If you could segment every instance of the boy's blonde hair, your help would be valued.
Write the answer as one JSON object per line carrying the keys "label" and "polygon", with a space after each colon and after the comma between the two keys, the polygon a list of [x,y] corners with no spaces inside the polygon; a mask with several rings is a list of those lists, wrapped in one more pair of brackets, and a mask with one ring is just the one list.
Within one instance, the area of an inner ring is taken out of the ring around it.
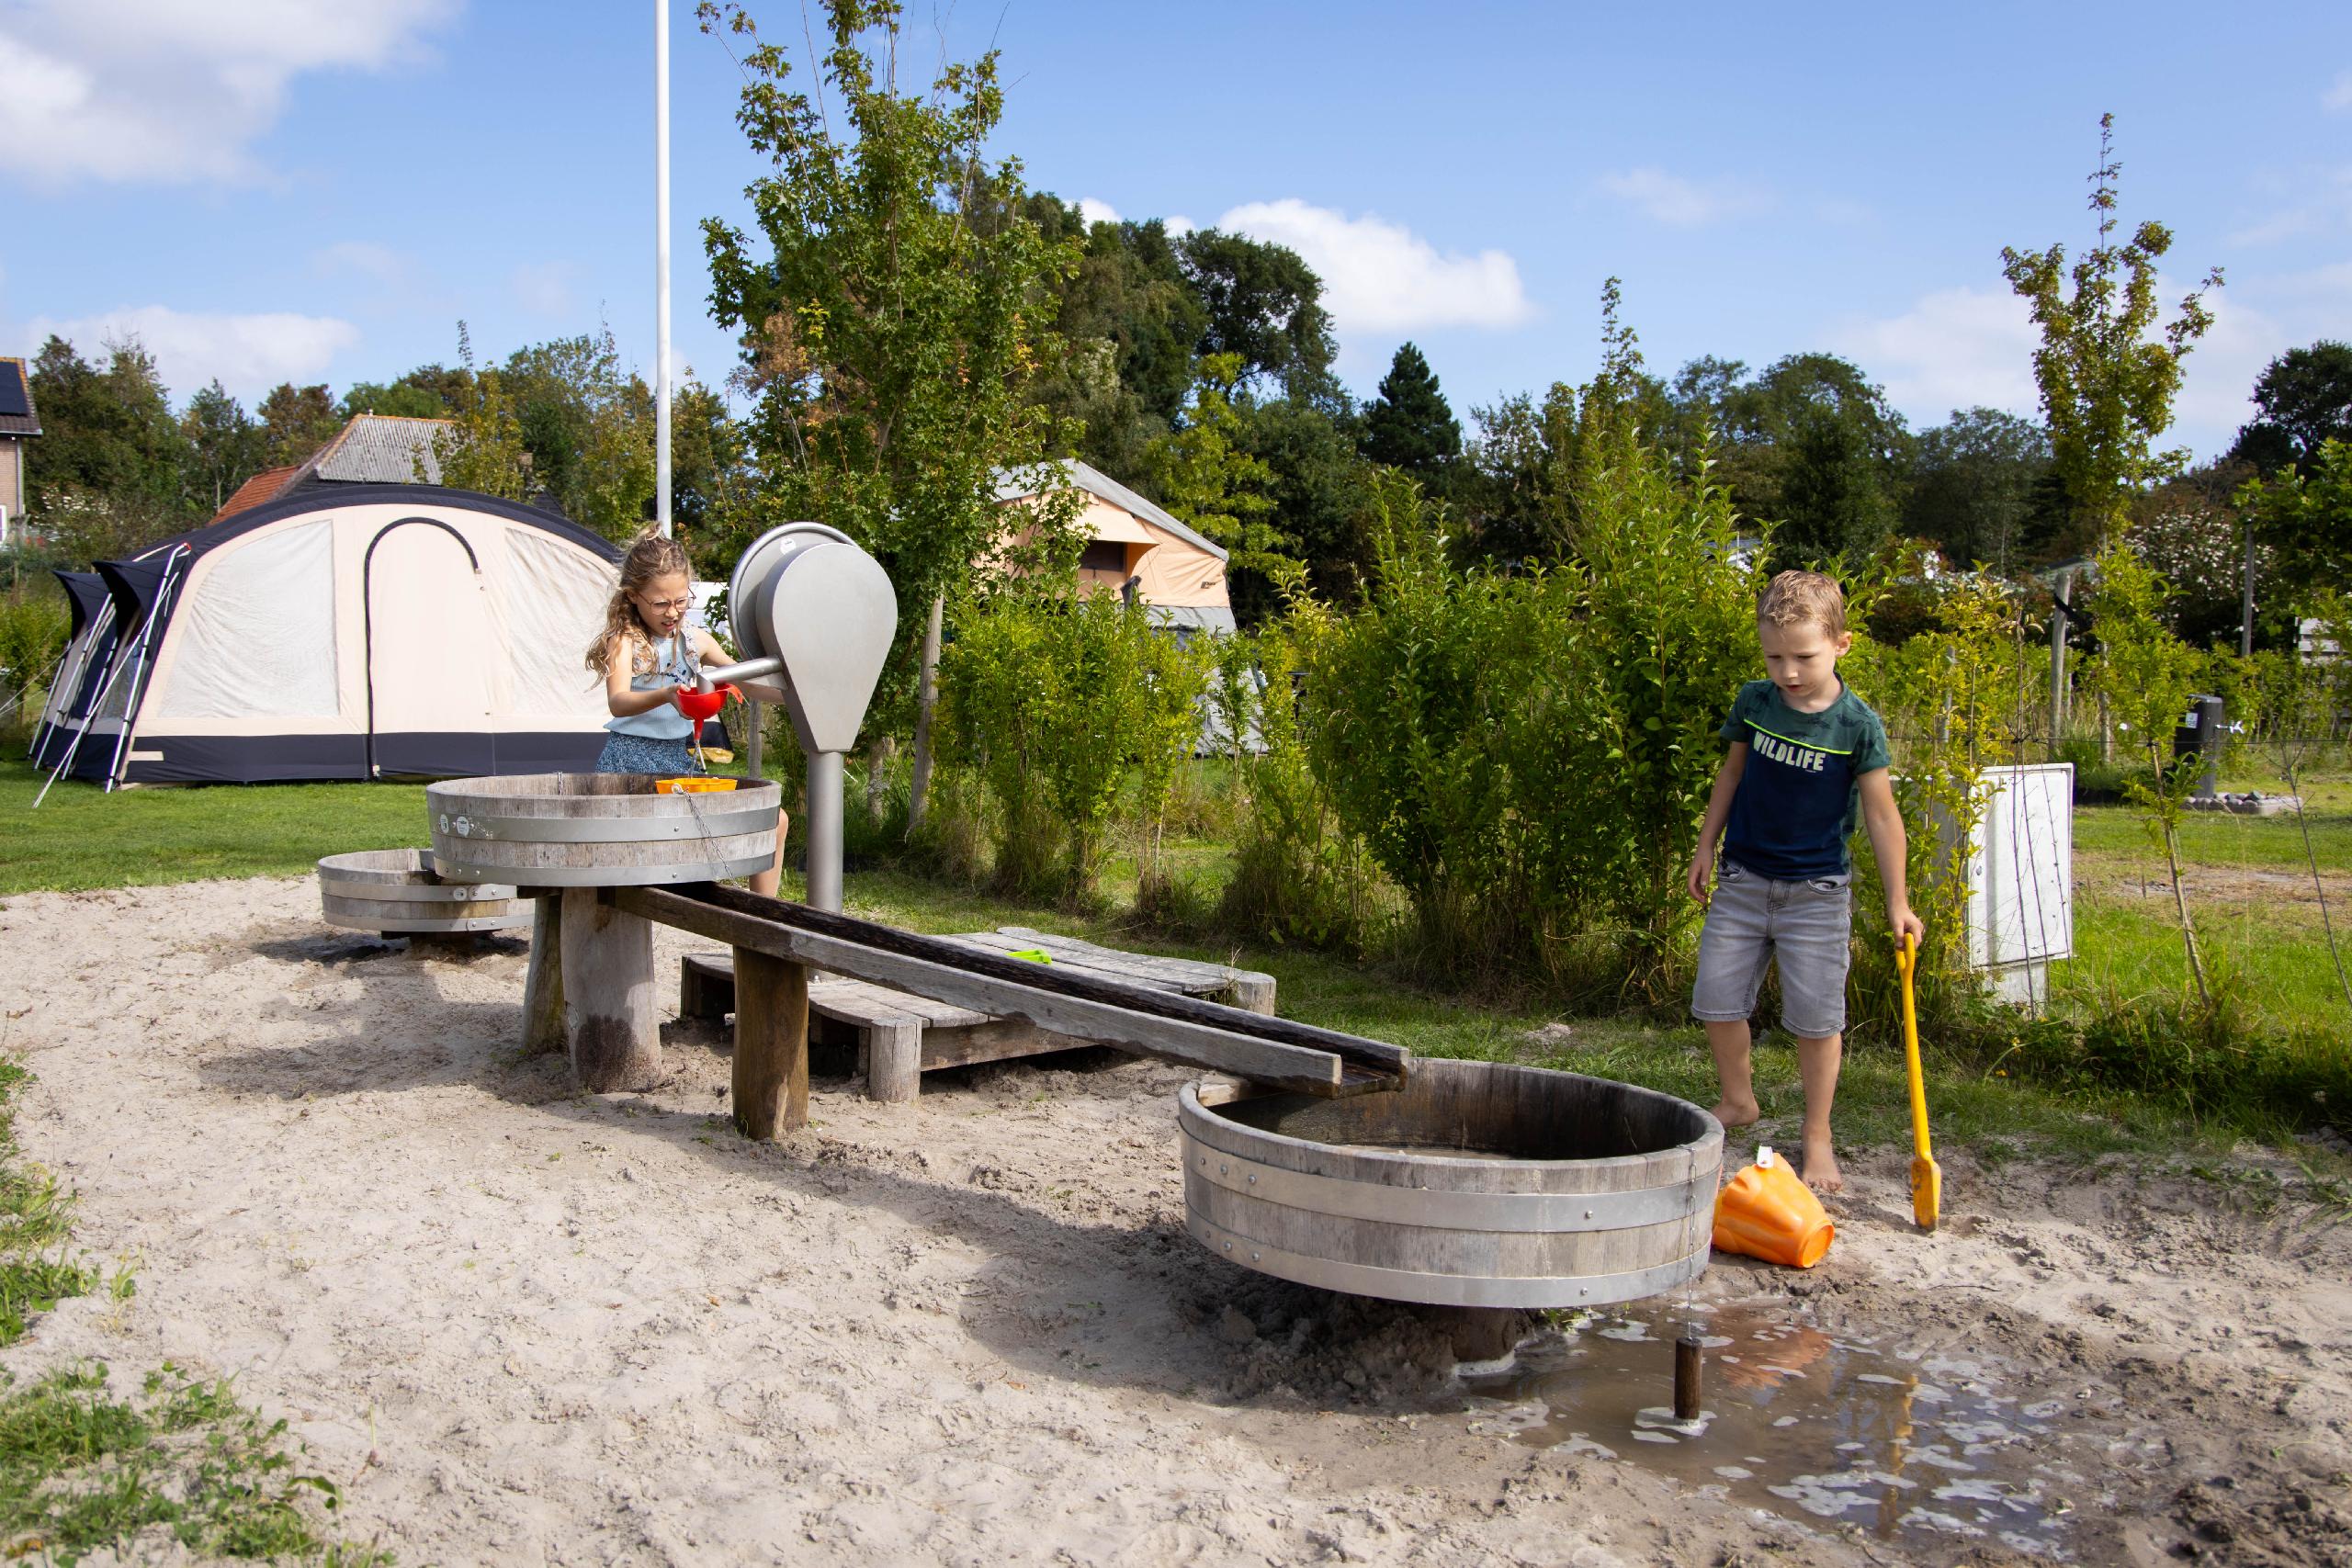
{"label": "boy's blonde hair", "polygon": [[1809,623],[1818,625],[1831,638],[1845,635],[1847,626],[1842,590],[1835,581],[1822,573],[1793,570],[1780,572],[1771,580],[1758,604],[1758,620],[1781,628]]}

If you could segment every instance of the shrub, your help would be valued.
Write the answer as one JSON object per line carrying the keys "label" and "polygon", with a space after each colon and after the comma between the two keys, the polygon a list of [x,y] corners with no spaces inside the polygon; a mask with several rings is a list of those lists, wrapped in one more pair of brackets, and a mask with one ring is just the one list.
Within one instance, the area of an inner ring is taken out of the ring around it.
{"label": "shrub", "polygon": [[[940,664],[940,748],[943,771],[964,770],[982,788],[996,883],[1010,893],[1082,899],[1093,892],[1127,775],[1140,767],[1143,781],[1133,808],[1150,828],[1154,846],[1175,768],[1193,750],[1206,660],[1151,626],[1147,609],[1067,580],[1055,583],[1024,582],[1001,592],[962,618]],[[941,802],[968,811],[981,801],[951,788]]]}

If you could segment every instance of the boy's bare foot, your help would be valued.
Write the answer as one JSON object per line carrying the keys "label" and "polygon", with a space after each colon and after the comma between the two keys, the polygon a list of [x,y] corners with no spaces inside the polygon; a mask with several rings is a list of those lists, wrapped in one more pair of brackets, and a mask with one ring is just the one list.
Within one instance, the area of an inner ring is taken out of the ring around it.
{"label": "boy's bare foot", "polygon": [[1841,1190],[1843,1184],[1842,1173],[1834,1155],[1830,1139],[1826,1135],[1817,1139],[1807,1135],[1803,1144],[1803,1178],[1808,1187],[1817,1193],[1834,1193]]}
{"label": "boy's bare foot", "polygon": [[1711,1112],[1727,1131],[1755,1123],[1760,1117],[1760,1107],[1754,1100],[1738,1103],[1727,1098],[1718,1103]]}

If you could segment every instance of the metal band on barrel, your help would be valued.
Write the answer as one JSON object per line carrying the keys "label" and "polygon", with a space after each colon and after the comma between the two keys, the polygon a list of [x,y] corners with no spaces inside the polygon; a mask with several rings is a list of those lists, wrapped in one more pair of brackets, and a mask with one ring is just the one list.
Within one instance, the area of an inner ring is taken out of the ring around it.
{"label": "metal band on barrel", "polygon": [[[509,864],[480,867],[480,873],[485,880],[493,876],[516,886],[528,897],[534,889],[592,886],[654,886],[726,880],[751,875],[774,865],[772,852],[744,858],[682,863],[668,866],[526,867]],[[440,874],[446,881],[464,881],[466,867],[444,856]]]}
{"label": "metal band on barrel", "polygon": [[1711,1247],[1704,1244],[1685,1257],[1645,1269],[1602,1275],[1558,1277],[1495,1277],[1430,1273],[1342,1262],[1288,1252],[1250,1239],[1194,1215],[1188,1217],[1189,1230],[1216,1254],[1245,1268],[1298,1283],[1386,1299],[1473,1307],[1534,1308],[1608,1304],[1662,1293],[1699,1275],[1707,1266]]}
{"label": "metal band on barrel", "polygon": [[[599,843],[724,838],[775,829],[779,807],[769,806],[695,814],[594,818],[481,816],[467,812],[435,812],[435,835],[456,842]],[[447,879],[451,868],[440,865],[439,874]]]}
{"label": "metal band on barrel", "polygon": [[515,886],[484,883],[455,885],[440,884],[351,882],[340,880],[322,880],[320,886],[322,896],[378,901],[432,903],[436,902],[475,902],[492,899],[513,899],[519,896]]}
{"label": "metal band on barrel", "polygon": [[1225,1190],[1291,1208],[1343,1218],[1490,1232],[1541,1233],[1606,1232],[1688,1220],[1692,1209],[1689,1179],[1678,1176],[1670,1185],[1626,1190],[1583,1193],[1500,1193],[1396,1186],[1297,1172],[1243,1158],[1205,1145],[1180,1128],[1186,1174]]}
{"label": "metal band on barrel", "polygon": [[531,924],[531,911],[526,908],[519,913],[491,917],[403,919],[377,919],[340,918],[332,910],[323,916],[325,923],[349,930],[380,932],[474,932],[517,929]]}

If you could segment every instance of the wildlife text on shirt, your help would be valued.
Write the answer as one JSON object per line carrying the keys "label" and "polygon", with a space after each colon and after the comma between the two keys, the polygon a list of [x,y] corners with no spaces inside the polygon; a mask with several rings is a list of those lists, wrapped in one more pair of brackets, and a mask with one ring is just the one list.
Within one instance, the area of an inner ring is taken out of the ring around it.
{"label": "wildlife text on shirt", "polygon": [[1840,876],[1851,869],[1848,843],[1859,818],[1859,775],[1889,765],[1883,725],[1849,687],[1817,714],[1791,708],[1777,685],[1767,679],[1744,685],[1720,734],[1727,741],[1747,743],[1750,752],[1727,821],[1722,853],[1758,874],[1780,881]]}

